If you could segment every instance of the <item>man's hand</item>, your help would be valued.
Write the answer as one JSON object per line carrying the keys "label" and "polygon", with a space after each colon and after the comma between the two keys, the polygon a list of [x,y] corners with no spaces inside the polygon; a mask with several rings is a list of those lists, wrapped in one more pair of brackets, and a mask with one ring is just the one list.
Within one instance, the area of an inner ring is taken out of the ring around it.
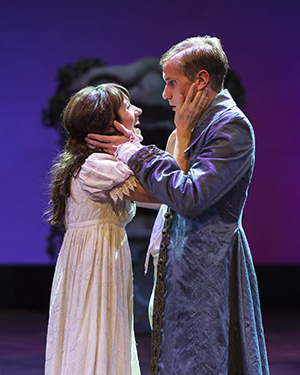
{"label": "man's hand", "polygon": [[133,132],[129,130],[120,123],[115,120],[114,123],[115,128],[122,134],[118,135],[107,135],[93,134],[95,133],[88,134],[85,140],[87,143],[88,147],[92,149],[99,148],[103,149],[106,152],[112,155],[114,154],[118,145],[128,142],[133,135]]}

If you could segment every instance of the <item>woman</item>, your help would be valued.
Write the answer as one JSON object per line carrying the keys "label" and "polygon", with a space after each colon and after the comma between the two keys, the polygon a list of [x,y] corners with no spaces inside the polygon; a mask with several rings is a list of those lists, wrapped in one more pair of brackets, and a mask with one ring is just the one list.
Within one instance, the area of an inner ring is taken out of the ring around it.
{"label": "woman", "polygon": [[131,201],[159,202],[139,185],[130,169],[124,164],[100,149],[89,149],[84,139],[88,133],[113,134],[116,130],[113,125],[114,120],[119,121],[141,141],[141,133],[135,126],[142,111],[130,103],[130,97],[127,89],[115,84],[103,84],[96,87],[87,87],[75,94],[65,108],[63,115],[63,125],[69,135],[69,139],[58,161],[53,167],[53,179],[51,195],[50,224],[57,225],[64,219],[66,231],[56,266],[51,295],[49,323],[47,337],[45,375],[53,375],[140,374],[133,327],[133,289],[131,255],[125,229],[126,224],[132,219],[135,213],[135,204]]}

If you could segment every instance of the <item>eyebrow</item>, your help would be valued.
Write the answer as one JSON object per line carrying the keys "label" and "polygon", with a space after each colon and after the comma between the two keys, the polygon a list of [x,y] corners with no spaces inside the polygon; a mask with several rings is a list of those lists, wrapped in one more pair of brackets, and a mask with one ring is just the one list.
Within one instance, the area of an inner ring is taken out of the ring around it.
{"label": "eyebrow", "polygon": [[172,80],[177,80],[175,78],[169,77],[163,77],[164,81],[166,82]]}

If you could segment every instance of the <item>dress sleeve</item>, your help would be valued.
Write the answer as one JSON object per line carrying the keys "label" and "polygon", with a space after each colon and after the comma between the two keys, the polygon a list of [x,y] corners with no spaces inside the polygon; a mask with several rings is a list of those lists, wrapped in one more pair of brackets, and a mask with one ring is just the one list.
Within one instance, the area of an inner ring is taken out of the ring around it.
{"label": "dress sleeve", "polygon": [[130,190],[134,190],[137,183],[137,181],[129,167],[121,161],[118,160],[113,156],[106,154],[98,153],[94,153],[88,157],[83,165],[79,174],[79,181],[82,189],[89,197],[91,199],[95,201],[105,201],[112,199],[115,203],[123,199],[123,195],[128,195]]}

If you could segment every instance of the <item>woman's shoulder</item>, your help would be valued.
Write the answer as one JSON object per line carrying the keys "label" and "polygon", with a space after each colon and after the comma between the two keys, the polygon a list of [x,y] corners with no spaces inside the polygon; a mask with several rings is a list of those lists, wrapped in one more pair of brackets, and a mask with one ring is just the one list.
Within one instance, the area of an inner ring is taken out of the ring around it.
{"label": "woman's shoulder", "polygon": [[105,195],[113,189],[119,188],[125,184],[125,182],[134,174],[126,164],[119,160],[114,156],[102,153],[92,153],[85,161],[79,174],[79,180],[82,190],[86,192],[89,196],[93,196],[96,199],[104,194]]}
{"label": "woman's shoulder", "polygon": [[95,152],[88,156],[84,164],[96,164],[101,163],[101,164],[107,161],[108,162],[117,162],[117,158],[113,155],[107,154],[108,153],[103,153]]}
{"label": "woman's shoulder", "polygon": [[105,179],[109,178],[112,179],[126,179],[133,173],[129,167],[124,163],[113,155],[102,153],[93,153],[87,158],[81,168],[80,175],[87,175],[96,178],[98,181],[101,177]]}

